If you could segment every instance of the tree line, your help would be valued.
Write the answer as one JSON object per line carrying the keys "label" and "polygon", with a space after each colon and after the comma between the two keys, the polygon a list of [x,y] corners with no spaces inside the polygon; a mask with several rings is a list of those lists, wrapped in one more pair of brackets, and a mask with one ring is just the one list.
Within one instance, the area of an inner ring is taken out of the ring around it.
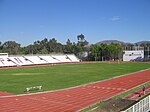
{"label": "tree line", "polygon": [[[9,53],[9,55],[14,55],[39,54],[44,54],[57,53],[70,54],[74,54],[78,57],[83,60],[97,60],[95,61],[102,60],[100,61],[107,60],[115,60],[122,59],[123,51],[125,47],[127,51],[130,48],[134,46],[131,44],[127,44],[125,45],[117,43],[105,44],[97,44],[89,45],[88,41],[86,40],[84,35],[82,34],[81,34],[77,36],[77,42],[71,42],[70,39],[67,39],[66,44],[63,44],[59,42],[54,38],[51,39],[45,38],[42,40],[38,40],[29,45],[22,47],[21,44],[14,41],[9,41],[3,42],[5,43],[0,42],[0,52],[3,53]],[[144,44],[141,46],[150,46],[150,44]]]}
{"label": "tree line", "polygon": [[85,40],[85,36],[82,34],[81,34],[77,36],[77,40],[79,41],[75,42],[71,42],[69,38],[66,42],[66,44],[63,44],[59,42],[54,38],[51,39],[45,38],[42,40],[38,40],[34,42],[33,43],[33,44],[28,45],[24,47],[22,47],[20,43],[18,43],[15,41],[9,41],[3,42],[5,43],[0,42],[0,52],[3,53],[10,53],[8,54],[13,55],[30,54],[42,54],[57,53],[61,53],[70,54],[74,53],[74,54],[78,55],[79,53],[84,51],[84,46],[88,44],[89,43]]}

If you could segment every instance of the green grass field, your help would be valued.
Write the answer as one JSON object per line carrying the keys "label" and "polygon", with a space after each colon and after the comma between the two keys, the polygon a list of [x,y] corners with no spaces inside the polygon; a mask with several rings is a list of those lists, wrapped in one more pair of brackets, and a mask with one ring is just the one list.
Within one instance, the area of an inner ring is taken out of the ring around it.
{"label": "green grass field", "polygon": [[[40,85],[44,86],[43,87],[42,91],[47,91],[61,89],[80,85],[102,80],[105,79],[111,78],[117,76],[134,72],[145,69],[149,69],[150,68],[150,64],[148,63],[119,63],[121,64],[113,63],[110,64],[106,63],[90,63],[86,64],[64,64],[53,66],[30,67],[24,68],[1,69],[0,70],[0,91],[6,91],[10,93],[19,94],[23,94],[27,92],[24,92],[26,87],[30,87]],[[36,92],[38,91],[33,91]]]}

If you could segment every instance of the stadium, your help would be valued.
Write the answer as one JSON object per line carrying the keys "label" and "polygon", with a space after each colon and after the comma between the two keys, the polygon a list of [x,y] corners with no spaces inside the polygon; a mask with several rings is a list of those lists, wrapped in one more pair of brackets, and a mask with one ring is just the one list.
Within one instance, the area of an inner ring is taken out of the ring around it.
{"label": "stadium", "polygon": [[[8,53],[1,53],[0,60],[0,97],[0,111],[3,112],[7,111],[14,112],[18,111],[20,112],[24,111],[28,112],[32,111],[35,112],[62,112],[89,111],[93,111],[108,112],[106,111],[117,112],[121,111],[124,112],[147,112],[150,108],[150,102],[149,95],[150,89],[149,84],[150,76],[150,64],[146,62],[114,62],[110,61],[98,62],[100,61],[92,62],[83,62],[79,59],[73,54],[64,54],[30,55],[20,55],[9,56]],[[95,105],[101,105],[103,102],[105,105],[101,107]],[[145,89],[143,94],[142,89],[144,85]],[[118,108],[113,108],[119,104]]]}
{"label": "stadium", "polygon": [[150,0],[0,0],[0,112],[150,112],[150,30]]}

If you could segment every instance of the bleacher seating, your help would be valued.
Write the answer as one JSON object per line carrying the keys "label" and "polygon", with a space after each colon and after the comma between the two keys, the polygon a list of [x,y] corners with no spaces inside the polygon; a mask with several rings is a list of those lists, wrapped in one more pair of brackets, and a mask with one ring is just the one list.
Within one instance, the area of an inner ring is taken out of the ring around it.
{"label": "bleacher seating", "polygon": [[49,64],[65,63],[75,62],[79,62],[79,59],[73,54],[65,55],[67,54],[53,54],[49,55],[33,55],[17,56],[12,56],[8,57],[10,56],[3,57],[5,56],[1,57],[0,58],[0,67],[4,67],[17,66],[33,65]]}
{"label": "bleacher seating", "polygon": [[46,56],[38,56],[42,58],[46,61],[51,64],[56,63],[60,63],[60,60],[59,60],[54,57],[52,56],[54,55],[50,55]]}
{"label": "bleacher seating", "polygon": [[68,59],[69,57],[71,61],[74,62],[79,62],[80,60],[73,54],[68,54],[67,57],[68,55]]}
{"label": "bleacher seating", "polygon": [[19,63],[17,64],[22,65],[30,65],[35,64],[23,56],[17,56],[19,57],[14,57],[14,59],[17,59]]}
{"label": "bleacher seating", "polygon": [[53,57],[52,55],[53,59],[58,60],[60,63],[71,62],[67,57],[66,55],[53,55]]}
{"label": "bleacher seating", "polygon": [[46,64],[49,63],[44,60],[44,59],[37,56],[24,56],[27,60],[34,64]]}
{"label": "bleacher seating", "polygon": [[0,58],[0,63],[2,64],[0,64],[2,67],[13,66],[17,66],[17,64],[11,60],[11,59],[7,57],[2,57],[4,58]]}

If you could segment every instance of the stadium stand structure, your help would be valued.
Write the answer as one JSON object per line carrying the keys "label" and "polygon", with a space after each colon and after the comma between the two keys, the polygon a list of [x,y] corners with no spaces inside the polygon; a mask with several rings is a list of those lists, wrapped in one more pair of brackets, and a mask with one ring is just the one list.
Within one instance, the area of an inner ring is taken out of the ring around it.
{"label": "stadium stand structure", "polygon": [[16,56],[0,56],[0,67],[6,67],[21,66],[35,65],[50,64],[64,63],[79,62],[80,60],[73,54],[51,54],[49,55],[32,55]]}

